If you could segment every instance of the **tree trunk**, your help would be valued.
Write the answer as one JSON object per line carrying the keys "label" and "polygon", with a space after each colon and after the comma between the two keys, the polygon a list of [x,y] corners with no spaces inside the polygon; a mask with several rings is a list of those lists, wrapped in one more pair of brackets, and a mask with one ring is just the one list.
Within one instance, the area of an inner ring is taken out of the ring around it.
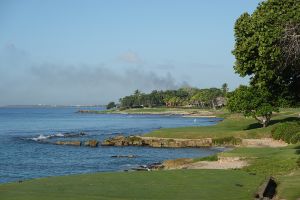
{"label": "tree trunk", "polygon": [[213,100],[211,100],[212,106],[213,109],[216,110],[216,107]]}
{"label": "tree trunk", "polygon": [[257,117],[259,116],[254,116],[254,117],[259,123],[263,125],[264,128],[268,126],[271,118],[271,116],[269,115],[265,116],[263,116]]}

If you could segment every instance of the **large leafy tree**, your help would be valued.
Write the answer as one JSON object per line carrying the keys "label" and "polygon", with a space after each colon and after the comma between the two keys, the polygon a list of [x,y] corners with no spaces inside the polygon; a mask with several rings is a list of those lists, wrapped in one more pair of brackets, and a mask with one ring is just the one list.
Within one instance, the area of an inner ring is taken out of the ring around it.
{"label": "large leafy tree", "polygon": [[251,15],[247,13],[242,14],[236,22],[235,27],[235,46],[233,53],[236,58],[236,62],[234,68],[237,73],[244,77],[250,75],[250,84],[258,89],[263,88],[267,89],[273,96],[273,99],[277,97],[287,99],[293,102],[299,102],[300,98],[300,0],[266,0],[259,4],[256,10]]}
{"label": "large leafy tree", "polygon": [[245,86],[241,86],[238,88],[233,92],[229,95],[230,97],[227,104],[228,109],[233,112],[237,112],[242,113],[246,116],[250,116],[254,118],[261,124],[265,127],[268,125],[271,119],[273,111],[278,111],[276,104],[277,103],[273,101],[272,95],[267,91],[250,86],[251,87]]}

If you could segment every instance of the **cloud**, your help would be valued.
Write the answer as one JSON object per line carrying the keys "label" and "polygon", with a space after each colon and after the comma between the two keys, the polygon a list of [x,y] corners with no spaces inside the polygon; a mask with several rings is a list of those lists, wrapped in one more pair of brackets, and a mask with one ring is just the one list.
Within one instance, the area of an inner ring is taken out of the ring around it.
{"label": "cloud", "polygon": [[125,52],[120,55],[119,54],[119,58],[118,56],[119,60],[127,63],[135,64],[139,64],[143,63],[141,59],[137,53],[130,51],[126,52]]}
{"label": "cloud", "polygon": [[[31,60],[29,56],[24,56],[23,51],[18,49],[14,46],[13,51],[7,50],[6,46],[0,54],[0,58],[6,57],[0,61],[0,95],[1,93],[0,105],[25,104],[62,104],[66,105],[75,104],[104,104],[112,100],[116,101],[122,96],[130,94],[137,89],[146,92],[156,89],[174,89],[182,85],[176,82],[170,73],[159,75],[151,71],[147,71],[143,69],[130,69],[114,70],[104,64],[100,65],[66,65],[59,63],[44,62],[38,63]],[[10,56],[6,56],[8,51]]]}

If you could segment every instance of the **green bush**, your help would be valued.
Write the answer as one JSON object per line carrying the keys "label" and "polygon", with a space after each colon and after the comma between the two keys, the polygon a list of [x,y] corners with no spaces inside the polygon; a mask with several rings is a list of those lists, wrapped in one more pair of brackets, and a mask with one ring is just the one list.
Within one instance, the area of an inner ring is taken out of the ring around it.
{"label": "green bush", "polygon": [[300,157],[299,157],[296,162],[297,162],[298,167],[300,167]]}
{"label": "green bush", "polygon": [[280,140],[280,139],[288,143],[295,143],[300,142],[300,123],[298,122],[286,122],[288,123],[284,123],[280,124],[273,129],[272,130],[271,132],[274,139]]}
{"label": "green bush", "polygon": [[290,140],[290,143],[294,144],[298,142],[300,142],[300,132],[299,132],[295,134],[294,134]]}
{"label": "green bush", "polygon": [[212,141],[212,143],[215,145],[236,145],[241,143],[241,139],[240,138],[236,138],[232,136],[228,136],[230,137],[217,138],[213,138]]}
{"label": "green bush", "polygon": [[213,155],[200,158],[195,158],[194,161],[218,161],[218,155],[216,154]]}

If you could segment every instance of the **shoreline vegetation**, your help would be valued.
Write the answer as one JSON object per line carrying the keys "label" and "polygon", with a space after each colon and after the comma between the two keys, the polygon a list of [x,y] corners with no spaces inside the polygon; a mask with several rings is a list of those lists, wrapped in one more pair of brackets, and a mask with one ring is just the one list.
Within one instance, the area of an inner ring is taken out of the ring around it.
{"label": "shoreline vegetation", "polygon": [[138,108],[122,109],[118,109],[98,110],[78,110],[77,113],[86,114],[122,114],[126,115],[130,114],[139,115],[167,115],[165,116],[179,115],[185,117],[194,117],[213,118],[222,117],[222,113],[223,115],[225,113],[221,110],[214,110],[216,111],[210,110],[212,111],[208,110],[193,108],[173,108],[161,107],[157,108]]}
{"label": "shoreline vegetation", "polygon": [[[295,199],[300,196],[299,187],[300,167],[299,144],[289,145],[282,141],[272,139],[272,130],[284,123],[299,122],[300,108],[281,109],[279,113],[275,114],[269,126],[263,129],[253,118],[245,118],[238,114],[230,114],[226,110],[208,111],[199,110],[195,113],[195,109],[171,109],[153,108],[146,113],[168,113],[167,115],[177,113],[196,114],[214,115],[225,119],[214,126],[173,128],[160,129],[147,134],[141,137],[151,140],[160,140],[189,141],[194,141],[205,138],[213,138],[219,141],[219,146],[226,146],[222,138],[231,137],[241,139],[241,143],[229,151],[222,152],[212,156],[201,158],[189,158],[166,161],[162,163],[164,170],[157,170],[149,172],[98,173],[36,179],[17,183],[0,184],[0,194],[7,199],[37,199],[42,195],[47,199],[117,199],[121,197],[125,199],[144,199],[147,192],[149,199],[189,199],[197,198],[210,199],[251,199],[258,193],[263,184],[272,176],[276,182],[276,197],[283,199]],[[125,113],[144,114],[144,108],[121,111]],[[163,192],[157,185],[165,184]],[[215,195],[216,186],[220,192]],[[64,191],[63,196],[57,191]],[[109,113],[119,113],[115,109],[114,111]],[[108,185],[114,185],[113,189]],[[41,186],[47,186],[47,190]],[[131,136],[136,138],[141,136]],[[109,112],[100,112],[104,114]]]}

